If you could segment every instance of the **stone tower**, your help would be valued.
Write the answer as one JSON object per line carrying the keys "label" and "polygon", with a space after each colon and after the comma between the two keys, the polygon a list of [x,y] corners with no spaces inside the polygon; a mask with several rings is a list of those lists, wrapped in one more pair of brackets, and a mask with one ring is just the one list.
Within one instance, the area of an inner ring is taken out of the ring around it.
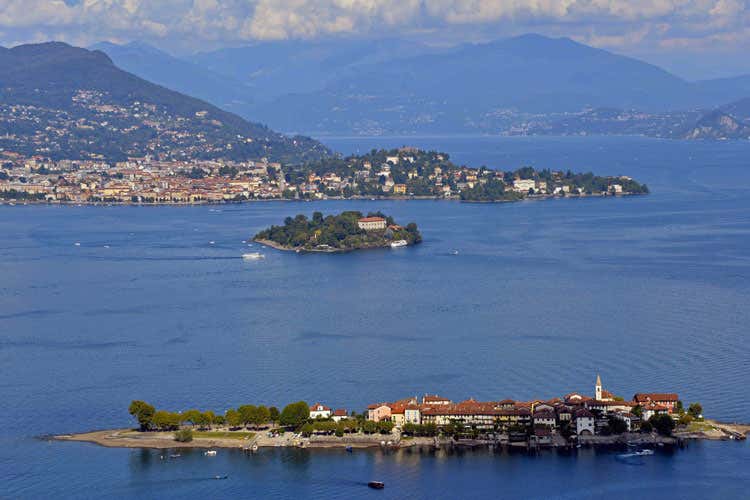
{"label": "stone tower", "polygon": [[599,375],[597,373],[597,376],[595,388],[595,399],[598,400],[602,400],[602,385],[601,380]]}

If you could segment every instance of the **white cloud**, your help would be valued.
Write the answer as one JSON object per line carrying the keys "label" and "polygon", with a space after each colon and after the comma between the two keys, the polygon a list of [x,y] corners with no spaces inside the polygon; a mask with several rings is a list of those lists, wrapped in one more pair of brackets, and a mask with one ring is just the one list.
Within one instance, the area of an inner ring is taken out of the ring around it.
{"label": "white cloud", "polygon": [[214,45],[233,44],[259,39],[313,38],[336,35],[371,37],[430,33],[431,41],[475,39],[480,35],[488,37],[531,31],[570,36],[602,46],[617,47],[637,44],[658,47],[718,43],[747,43],[747,27],[750,23],[749,0],[73,0],[0,0],[0,27],[4,40],[37,40],[39,36],[86,43],[102,40],[163,40],[197,49],[208,42]]}

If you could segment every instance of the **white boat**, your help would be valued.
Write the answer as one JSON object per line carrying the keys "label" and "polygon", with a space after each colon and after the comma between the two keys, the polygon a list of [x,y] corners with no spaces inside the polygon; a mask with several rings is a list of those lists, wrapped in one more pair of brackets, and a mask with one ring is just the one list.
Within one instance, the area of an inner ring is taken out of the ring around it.
{"label": "white boat", "polygon": [[206,456],[215,456],[217,455],[217,451],[213,450],[207,450],[209,451],[205,451],[204,454]]}
{"label": "white boat", "polygon": [[81,243],[80,242],[76,242],[75,241],[74,246],[81,246]]}
{"label": "white boat", "polygon": [[405,240],[399,240],[391,242],[390,246],[393,248],[395,248],[404,247],[408,245],[408,242]]}
{"label": "white boat", "polygon": [[647,456],[654,455],[654,451],[649,449],[645,449],[637,451],[635,453],[636,456]]}
{"label": "white boat", "polygon": [[246,253],[241,256],[245,260],[260,260],[265,258],[264,254],[262,254],[258,252],[249,252],[251,253]]}

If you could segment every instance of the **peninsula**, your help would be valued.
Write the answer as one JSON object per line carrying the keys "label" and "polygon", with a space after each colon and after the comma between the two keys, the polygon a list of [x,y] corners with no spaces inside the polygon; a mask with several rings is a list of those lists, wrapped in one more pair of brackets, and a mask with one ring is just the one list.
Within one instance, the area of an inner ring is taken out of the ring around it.
{"label": "peninsula", "polygon": [[301,214],[293,218],[287,217],[282,226],[273,226],[255,235],[253,241],[282,250],[317,252],[346,252],[356,250],[389,247],[402,247],[418,244],[423,240],[416,224],[412,222],[404,226],[398,225],[393,218],[378,212],[365,215],[357,211],[345,211],[340,214],[324,216],[321,212],[314,212],[311,219]]}
{"label": "peninsula", "polygon": [[[138,429],[114,429],[71,435],[54,436],[59,440],[92,442],[109,447],[172,448],[237,448],[255,450],[261,447],[352,448],[377,447],[399,448],[416,446],[439,447],[468,446],[516,447],[520,448],[631,445],[643,447],[673,445],[692,439],[745,440],[750,425],[726,424],[704,419],[701,404],[693,403],[686,408],[676,393],[636,393],[629,401],[602,388],[601,379],[597,376],[593,397],[574,391],[562,397],[545,400],[518,401],[510,399],[491,401],[466,400],[459,402],[435,395],[409,397],[392,402],[371,403],[360,413],[342,408],[334,409],[322,403],[310,405],[303,401],[289,404],[281,410],[261,405],[244,405],[221,414],[193,409],[180,413],[158,410],[144,401],[133,401],[128,410],[138,423]],[[648,450],[637,453],[649,454]]]}
{"label": "peninsula", "polygon": [[404,147],[390,150],[374,150],[366,154],[343,157],[331,156],[299,163],[276,161],[267,157],[175,158],[159,158],[153,155],[133,156],[119,160],[113,158],[59,159],[36,154],[29,155],[0,148],[0,201],[11,203],[107,203],[138,204],[190,204],[238,202],[260,200],[393,199],[439,199],[472,202],[505,202],[529,199],[647,194],[649,188],[627,176],[608,176],[527,167],[507,169],[500,165],[477,168],[454,163],[447,153]]}

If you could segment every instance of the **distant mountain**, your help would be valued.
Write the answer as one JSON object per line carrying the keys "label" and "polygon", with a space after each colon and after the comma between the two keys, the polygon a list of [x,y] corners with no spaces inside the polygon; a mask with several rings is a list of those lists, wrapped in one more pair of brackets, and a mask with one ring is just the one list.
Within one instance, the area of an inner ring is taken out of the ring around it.
{"label": "distant mountain", "polygon": [[750,97],[750,75],[738,75],[740,76],[697,81],[693,85],[705,95],[710,96],[712,100],[721,103],[725,103],[746,97]]}
{"label": "distant mountain", "polygon": [[290,138],[207,103],[144,80],[115,66],[110,58],[102,52],[73,47],[63,43],[52,42],[0,49],[0,106],[4,107],[0,119],[0,136],[6,137],[0,145],[29,152],[38,151],[56,156],[93,157],[100,155],[121,157],[148,154],[175,158],[268,157],[290,161],[299,161],[328,154],[328,150],[318,142],[305,138]]}
{"label": "distant mountain", "polygon": [[92,46],[90,50],[99,50],[107,54],[117,66],[144,79],[190,96],[205,100],[223,109],[247,116],[249,115],[254,97],[250,87],[225,75],[220,75],[194,63],[175,57],[145,43],[135,42],[123,45],[106,42],[101,42]]}
{"label": "distant mountain", "polygon": [[366,65],[383,64],[395,59],[438,51],[418,43],[399,40],[345,40],[333,39],[316,41],[304,40],[291,40],[257,43],[239,48],[225,48],[210,52],[197,54],[189,58],[191,62],[213,73],[221,75],[250,87],[257,101],[266,101],[289,94],[314,92],[322,89],[328,84],[344,77],[353,75],[358,69]]}
{"label": "distant mountain", "polygon": [[304,130],[314,133],[337,132],[380,133],[491,131],[497,116],[510,112],[552,113],[580,111],[585,108],[611,107],[652,112],[715,106],[725,101],[653,65],[581,44],[566,38],[555,39],[536,35],[525,35],[492,43],[464,45],[448,52],[423,55],[360,67],[356,74],[330,83],[322,91],[283,97],[258,110],[258,116],[284,130]]}

